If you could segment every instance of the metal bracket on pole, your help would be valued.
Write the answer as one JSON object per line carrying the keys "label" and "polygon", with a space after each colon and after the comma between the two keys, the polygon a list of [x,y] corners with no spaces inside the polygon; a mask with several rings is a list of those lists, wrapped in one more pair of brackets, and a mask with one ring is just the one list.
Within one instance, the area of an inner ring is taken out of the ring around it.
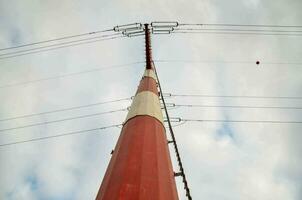
{"label": "metal bracket on pole", "polygon": [[183,176],[183,173],[181,172],[174,172],[174,176],[176,177],[181,176]]}
{"label": "metal bracket on pole", "polygon": [[166,97],[171,97],[173,95],[170,93],[163,93],[163,96]]}
{"label": "metal bracket on pole", "polygon": [[[180,122],[183,120],[180,118],[171,118],[170,116],[170,122]],[[164,122],[168,122],[168,119],[164,119]]]}
{"label": "metal bracket on pole", "polygon": [[[169,107],[175,107],[176,106],[175,103],[166,103],[166,106]],[[161,107],[164,107],[163,103],[161,103]]]}
{"label": "metal bracket on pole", "polygon": [[128,24],[122,25],[118,25],[113,28],[114,31],[122,33],[124,36],[131,37],[140,36],[145,35],[146,37],[146,33],[147,31],[150,36],[150,31],[153,34],[169,34],[174,31],[177,26],[178,28],[179,23],[177,22],[173,22],[161,21],[159,22],[153,22],[149,25],[150,24],[135,23]]}

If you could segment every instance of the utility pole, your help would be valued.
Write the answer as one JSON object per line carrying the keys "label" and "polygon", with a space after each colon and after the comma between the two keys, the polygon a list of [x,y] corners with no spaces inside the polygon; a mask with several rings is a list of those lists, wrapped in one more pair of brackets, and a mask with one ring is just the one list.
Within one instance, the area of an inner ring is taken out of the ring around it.
{"label": "utility pole", "polygon": [[146,59],[146,68],[127,116],[117,143],[108,166],[96,199],[97,200],[178,200],[176,185],[170,157],[162,112],[159,99],[159,91],[157,87],[157,78],[152,60],[150,34],[149,24],[145,24],[144,27]]}

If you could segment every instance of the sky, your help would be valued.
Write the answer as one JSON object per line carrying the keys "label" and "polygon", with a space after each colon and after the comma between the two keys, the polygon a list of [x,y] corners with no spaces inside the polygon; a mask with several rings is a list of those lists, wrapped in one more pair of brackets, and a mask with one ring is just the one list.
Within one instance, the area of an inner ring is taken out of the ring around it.
{"label": "sky", "polygon": [[[177,141],[193,199],[230,200],[302,200],[302,125],[295,124],[216,123],[212,122],[196,123],[189,122],[174,128]],[[176,62],[158,62],[156,65],[164,92],[178,94],[239,95],[262,96],[302,96],[302,65],[270,64],[268,63],[301,63],[302,47],[302,38],[298,36],[188,34],[152,35],[153,60],[171,60]],[[177,21],[181,23],[212,23],[302,25],[302,2],[298,0],[227,0],[196,1],[188,0],[155,0],[151,1],[141,0],[118,1],[112,0],[62,1],[54,0],[8,1],[0,0],[0,48],[13,46],[65,36],[113,28],[113,26],[137,22],[148,23],[155,21]],[[0,87],[0,119],[111,100],[131,97],[135,92],[144,69],[144,59],[144,37],[121,38],[6,59],[0,59],[0,86],[8,85],[99,68],[108,67],[108,69],[50,80],[12,86]],[[97,193],[110,158],[110,152],[114,147],[120,132],[119,127],[88,133],[34,142],[0,147],[0,200],[72,200],[94,199]],[[119,112],[99,116],[0,132],[0,144],[81,130],[89,129],[122,123],[126,116],[127,112]],[[197,119],[266,120],[301,121],[302,117],[301,110],[259,109],[192,108],[169,109],[171,117]],[[301,106],[301,100],[276,99],[207,98],[167,97],[166,102],[180,104],[240,105],[261,106]],[[89,114],[125,108],[132,102],[126,100],[120,102],[69,111],[7,121],[0,121],[1,129]],[[186,199],[179,176],[176,180],[180,199]],[[175,171],[177,171],[173,149],[170,149]],[[262,63],[258,66],[254,63],[258,60]]]}

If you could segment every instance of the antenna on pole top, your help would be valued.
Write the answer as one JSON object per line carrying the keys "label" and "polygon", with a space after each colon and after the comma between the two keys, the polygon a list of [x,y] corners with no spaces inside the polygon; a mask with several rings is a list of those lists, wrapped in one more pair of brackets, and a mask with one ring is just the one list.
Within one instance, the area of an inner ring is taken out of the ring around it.
{"label": "antenna on pole top", "polygon": [[145,38],[145,45],[146,61],[146,69],[152,69],[152,64],[151,66],[152,61],[151,46],[151,42],[150,33],[149,24],[144,24]]}

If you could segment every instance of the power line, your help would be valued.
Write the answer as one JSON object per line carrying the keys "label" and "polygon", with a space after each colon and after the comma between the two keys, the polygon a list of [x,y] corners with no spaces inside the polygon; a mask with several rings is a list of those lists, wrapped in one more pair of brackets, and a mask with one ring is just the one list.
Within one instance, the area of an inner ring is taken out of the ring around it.
{"label": "power line", "polygon": [[[109,32],[114,30],[112,29],[108,29],[106,30],[102,30],[90,32],[79,34],[72,35],[56,38],[29,43],[16,46],[9,47],[5,48],[1,48],[0,51],[2,51],[19,48],[29,46],[57,41],[68,39],[85,36],[94,35],[100,33]],[[290,25],[256,25],[236,24],[222,24],[198,23],[196,24],[193,23],[189,24],[191,23],[184,24],[186,23],[182,23],[178,25],[181,27],[182,26],[215,26],[234,27],[261,27],[280,28],[302,28],[302,26]],[[189,29],[187,28],[180,28],[183,29]]]}
{"label": "power line", "polygon": [[247,64],[255,64],[255,62],[247,61],[222,61],[206,60],[175,60],[170,59],[168,60],[164,59],[160,59],[158,60],[154,60],[155,63],[168,63],[172,62],[172,63],[176,62],[185,63],[230,63]]}
{"label": "power line", "polygon": [[145,63],[141,61],[137,61],[139,62],[128,63],[126,64],[114,65],[106,67],[96,68],[88,70],[81,71],[72,73],[55,76],[50,77],[26,81],[24,82],[14,83],[2,85],[0,85],[0,88],[3,88],[17,86],[29,84],[39,82],[55,79],[59,79],[72,76],[88,73],[105,70],[113,68],[119,68],[128,66],[138,64]]}
{"label": "power line", "polygon": [[302,121],[277,121],[267,120],[269,121],[261,120],[254,120],[256,121],[248,120],[229,120],[211,119],[184,119],[180,118],[179,117],[180,121],[191,122],[220,122],[237,123],[265,123],[282,124],[298,124],[302,123]]}
{"label": "power line", "polygon": [[169,94],[164,94],[173,97],[205,97],[224,98],[242,98],[259,99],[302,99],[302,97],[296,96],[259,96],[241,95],[217,95],[199,94],[173,94],[167,93]]}
{"label": "power line", "polygon": [[72,35],[56,38],[45,40],[42,41],[29,43],[16,46],[9,47],[5,48],[1,48],[0,51],[8,50],[13,49],[29,46],[40,44],[51,42],[62,40],[69,39],[77,37],[80,37],[90,35],[94,35],[99,33],[110,32],[108,31],[113,31],[113,29],[109,29],[105,30],[102,30],[96,31],[85,33]]}
{"label": "power line", "polygon": [[[12,87],[15,86],[24,85],[32,83],[50,80],[54,79],[58,79],[62,78],[81,74],[94,72],[97,71],[104,70],[112,68],[117,68],[126,66],[131,65],[144,63],[144,61],[137,61],[139,62],[127,63],[129,64],[114,65],[107,67],[97,68],[78,72],[56,76],[45,78],[39,79],[16,83],[1,85],[0,84],[0,88]],[[165,60],[159,59],[161,60],[154,60],[154,62],[159,63],[181,62],[200,63],[229,63],[248,64],[255,64],[255,62],[245,61],[210,61],[190,60]],[[291,62],[260,62],[263,64],[269,64],[288,65],[302,65],[302,62],[295,62],[297,63]],[[302,97],[298,97],[298,98],[302,98]]]}
{"label": "power line", "polygon": [[176,104],[173,106],[178,107],[206,107],[210,108],[213,107],[230,108],[242,108],[263,109],[289,109],[298,110],[302,109],[302,107],[289,107],[273,106],[249,106],[233,105],[200,105],[184,104]]}
{"label": "power line", "polygon": [[19,144],[32,142],[44,140],[53,139],[55,138],[68,136],[73,135],[84,133],[95,131],[107,129],[119,126],[123,124],[117,124],[119,125],[114,125],[101,127],[92,129],[83,130],[77,131],[66,133],[54,135],[50,136],[42,137],[35,138],[27,140],[23,140],[14,142],[0,144],[0,147],[8,146],[13,145]]}
{"label": "power line", "polygon": [[262,24],[237,24],[219,23],[180,23],[179,26],[212,26],[217,26],[234,27],[262,27],[279,28],[302,28],[302,25],[280,25]]}
{"label": "power line", "polygon": [[100,39],[91,41],[82,42],[74,44],[66,45],[61,46],[47,49],[37,50],[39,51],[34,51],[26,53],[23,53],[15,55],[3,57],[0,57],[0,60],[11,58],[18,57],[20,56],[33,54],[49,51],[55,50],[68,47],[72,47],[81,45],[86,44],[94,43],[96,42],[110,40],[120,38],[126,37],[121,35],[122,36],[117,36],[104,39]]}
{"label": "power line", "polygon": [[58,43],[44,46],[38,47],[22,50],[16,51],[0,54],[0,57],[11,55],[27,52],[33,51],[35,50],[44,49],[49,47],[53,47],[65,45],[79,42],[92,40],[95,39],[105,38],[119,35],[121,34],[117,33],[113,33],[115,34],[104,35],[95,37],[91,37],[83,39],[76,40],[65,42]]}
{"label": "power line", "polygon": [[0,132],[10,131],[13,130],[26,128],[31,127],[43,125],[55,123],[66,121],[74,120],[76,119],[80,119],[84,118],[97,116],[105,114],[114,113],[116,112],[127,111],[127,109],[120,109],[116,110],[104,112],[97,113],[85,115],[76,116],[76,117],[65,118],[57,120],[42,122],[31,124],[20,126],[8,128],[0,129]]}
{"label": "power line", "polygon": [[277,33],[266,33],[248,32],[231,32],[213,31],[173,31],[172,34],[179,34],[177,33],[184,34],[216,34],[235,35],[263,35],[272,36],[270,35],[279,36],[302,36],[302,34],[295,34]]}
{"label": "power line", "polygon": [[118,99],[109,101],[100,102],[89,104],[77,106],[70,107],[59,109],[48,111],[36,113],[23,115],[12,117],[11,117],[0,119],[0,122],[12,120],[23,118],[31,117],[36,116],[47,114],[60,112],[65,111],[73,110],[77,109],[90,107],[99,105],[111,103],[123,101],[132,99],[130,98],[120,98],[122,99]]}
{"label": "power line", "polygon": [[220,28],[177,28],[173,29],[176,31],[180,30],[193,31],[220,31],[241,32],[264,32],[281,33],[302,33],[302,30],[283,30],[265,29],[238,29]]}
{"label": "power line", "polygon": [[[218,24],[212,23],[214,24],[208,23],[194,23],[190,24],[188,23],[184,24],[180,23],[171,33],[181,33],[186,34],[190,33],[209,34],[224,34],[247,35],[264,35],[287,36],[302,36],[301,31],[302,33],[302,26],[300,25],[270,25],[258,24],[260,25],[252,24],[226,24],[220,23],[222,24],[216,23]],[[252,27],[257,29],[246,29]],[[269,29],[262,29],[264,28],[271,28]],[[208,27],[214,27],[212,28],[206,28]],[[230,27],[231,28],[226,28],[226,27]]]}
{"label": "power line", "polygon": [[[182,63],[219,63],[226,64],[224,63],[237,64],[254,64],[257,62],[255,61],[223,61],[205,60],[170,60],[161,59],[157,60],[154,60],[155,63],[173,63],[177,62]],[[302,65],[302,62],[265,62],[261,61],[261,64],[278,65]]]}
{"label": "power line", "polygon": [[[39,79],[16,83],[1,85],[0,84],[0,88],[12,87],[15,86],[24,85],[37,82],[45,81],[49,80],[62,78],[87,73],[103,70],[111,68],[117,68],[126,66],[131,65],[144,63],[144,61],[140,61],[136,62],[126,64],[116,65],[115,65],[107,67],[97,68],[89,70],[86,70],[78,72],[67,74],[60,75],[46,78]],[[229,63],[248,64],[254,63],[256,62],[242,61],[208,61],[188,60],[164,60],[160,59],[162,60],[154,60],[154,62],[159,63],[181,62],[200,63]],[[302,65],[302,62],[292,63],[294,62],[260,62],[263,64],[271,64],[290,65]]]}

